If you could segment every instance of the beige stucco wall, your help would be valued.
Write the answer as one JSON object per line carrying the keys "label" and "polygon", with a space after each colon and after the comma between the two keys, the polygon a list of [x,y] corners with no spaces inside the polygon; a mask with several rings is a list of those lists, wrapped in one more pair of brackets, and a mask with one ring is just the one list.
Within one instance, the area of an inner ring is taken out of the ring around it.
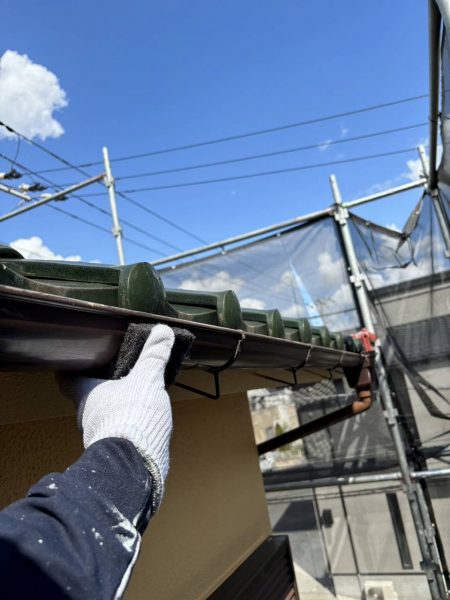
{"label": "beige stucco wall", "polygon": [[[199,398],[173,401],[174,435],[172,441],[172,464],[163,505],[144,536],[141,556],[135,568],[127,598],[134,600],[153,598],[160,600],[198,600],[206,597],[271,533],[246,395],[242,392],[225,396],[216,401]],[[22,496],[37,479],[48,472],[62,470],[83,452],[72,405],[59,396],[52,374],[4,374],[0,376],[2,399],[0,406],[0,505],[5,505]]]}

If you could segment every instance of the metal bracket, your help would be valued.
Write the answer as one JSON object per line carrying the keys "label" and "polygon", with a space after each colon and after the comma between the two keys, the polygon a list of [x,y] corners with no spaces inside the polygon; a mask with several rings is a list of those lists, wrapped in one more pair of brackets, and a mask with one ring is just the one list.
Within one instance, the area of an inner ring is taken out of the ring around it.
{"label": "metal bracket", "polygon": [[342,207],[341,205],[337,204],[333,215],[335,220],[341,225],[345,225],[347,222],[349,218],[349,213],[347,209]]}
{"label": "metal bracket", "polygon": [[214,387],[214,392],[213,394],[186,384],[180,383],[179,382],[175,383],[175,386],[195,393],[206,398],[216,400],[220,397],[220,383],[219,376],[220,370],[216,369],[208,369],[207,373],[208,372],[213,375]]}
{"label": "metal bracket", "polygon": [[356,287],[362,287],[363,283],[364,282],[365,282],[367,278],[363,274],[353,275],[353,274],[349,276],[349,281]]}
{"label": "metal bracket", "polygon": [[290,369],[287,369],[287,371],[292,373],[294,382],[291,382],[270,376],[255,372],[253,374],[259,377],[269,380],[281,383],[291,387],[294,385],[298,385],[297,372],[298,371],[294,368]]}
{"label": "metal bracket", "polygon": [[331,373],[332,373],[339,368],[342,367],[342,363],[344,356],[344,351],[341,351],[341,354],[338,363],[330,369]]}
{"label": "metal bracket", "polygon": [[313,348],[311,344],[308,348],[307,354],[306,357],[302,363],[300,363],[296,368],[295,366],[295,371],[297,371],[301,369],[307,365],[310,359]]}
{"label": "metal bracket", "polygon": [[383,413],[389,426],[393,426],[397,423],[398,413],[397,409],[393,409],[388,411],[387,410],[383,411]]}
{"label": "metal bracket", "polygon": [[244,332],[240,331],[241,336],[237,342],[237,343],[231,358],[219,367],[211,367],[206,369],[206,372],[210,373],[213,377],[214,387],[214,394],[189,385],[177,382],[175,386],[195,393],[206,398],[216,400],[220,398],[220,381],[219,377],[220,373],[230,367],[238,357],[241,352],[242,343],[246,337]]}
{"label": "metal bracket", "polygon": [[109,188],[113,186],[115,182],[114,178],[111,176],[105,175],[103,179],[103,180],[105,187]]}
{"label": "metal bracket", "polygon": [[282,383],[290,387],[294,386],[299,384],[297,376],[297,372],[305,366],[309,361],[312,351],[312,346],[309,346],[305,360],[296,367],[291,367],[293,368],[285,369],[293,375],[293,382],[291,382],[270,376],[261,374],[261,373],[254,372],[254,376],[255,375],[259,377],[277,382]]}
{"label": "metal bracket", "polygon": [[420,563],[421,570],[424,571],[428,580],[433,581],[435,578],[436,573],[438,570],[436,563],[429,559],[425,560],[422,560]]}

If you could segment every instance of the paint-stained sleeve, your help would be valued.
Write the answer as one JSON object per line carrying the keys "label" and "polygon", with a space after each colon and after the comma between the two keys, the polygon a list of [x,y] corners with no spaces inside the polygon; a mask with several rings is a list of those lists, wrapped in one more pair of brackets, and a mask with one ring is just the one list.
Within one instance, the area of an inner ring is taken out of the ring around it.
{"label": "paint-stained sleeve", "polygon": [[79,460],[64,472],[47,475],[31,488],[26,498],[16,502],[0,512],[0,567],[2,600],[34,597],[49,600],[59,598],[108,600],[121,597],[138,554],[141,536],[151,516],[152,492],[152,481],[142,458],[131,443],[122,439],[110,438],[96,442],[85,451]]}

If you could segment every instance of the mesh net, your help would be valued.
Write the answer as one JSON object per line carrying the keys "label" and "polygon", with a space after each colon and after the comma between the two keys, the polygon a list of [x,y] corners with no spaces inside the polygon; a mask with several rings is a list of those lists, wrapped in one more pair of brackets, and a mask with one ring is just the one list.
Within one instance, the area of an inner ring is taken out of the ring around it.
{"label": "mesh net", "polygon": [[[450,365],[450,276],[449,261],[434,199],[425,194],[420,199],[402,231],[394,231],[367,221],[355,214],[350,214],[350,229],[356,254],[369,292],[377,334],[381,339],[392,387],[398,400],[411,451],[419,458],[444,460],[450,440],[449,403],[450,381],[447,370]],[[361,327],[335,218],[325,217],[237,248],[161,271],[166,287],[203,290],[234,289],[244,307],[265,309],[278,308],[282,315],[309,319],[312,325],[327,325],[332,331],[355,332]],[[297,476],[311,477],[387,469],[397,463],[381,408],[377,405],[370,411],[347,423],[332,426],[326,431],[311,435],[289,456],[279,451],[264,459],[262,466],[273,470],[297,467]],[[343,381],[330,381],[283,391],[256,391],[256,397],[265,399],[253,402],[254,412],[270,409],[277,403],[291,406],[297,417],[297,425],[351,401],[352,394]],[[257,433],[261,441],[275,435],[275,429],[268,424]],[[439,193],[442,206],[449,206],[449,188],[443,187]],[[288,421],[278,419],[279,428],[288,429]]]}
{"label": "mesh net", "polygon": [[377,333],[380,337],[391,380],[391,384],[396,393],[408,433],[415,450],[425,458],[445,453],[450,440],[449,434],[450,428],[450,379],[448,370],[450,366],[450,263],[433,200],[429,195],[423,195],[402,232],[394,233],[352,216],[352,235],[359,262],[366,276],[376,322]]}
{"label": "mesh net", "polygon": [[[296,490],[268,492],[269,510],[275,532],[289,532],[299,586],[321,598],[360,598],[364,591],[367,597],[429,598],[428,583],[421,569],[421,558],[408,501],[399,482],[374,483],[378,474],[399,469],[395,450],[380,403],[377,398],[371,410],[264,455],[260,461],[267,485],[295,481]],[[402,231],[393,231],[351,214],[348,226],[369,297],[376,333],[380,337],[391,390],[403,425],[405,446],[412,469],[448,468],[450,457],[450,263],[443,228],[450,214],[450,188],[441,183],[438,199],[423,194]],[[243,306],[262,309],[279,308],[283,315],[306,318],[314,325],[326,325],[333,331],[356,332],[360,325],[337,222],[327,217],[254,242],[161,272],[166,287],[206,290],[234,289]],[[350,403],[354,396],[344,379],[324,379],[307,384],[300,371],[299,385],[287,388],[254,390],[248,394],[257,444]],[[441,559],[450,552],[448,520],[450,480],[441,478],[422,484],[440,545]],[[347,487],[331,486],[337,476],[371,474],[371,482]]]}
{"label": "mesh net", "polygon": [[359,327],[359,322],[336,229],[334,220],[329,218],[307,224],[244,246],[161,272],[166,287],[216,291],[231,289],[235,291],[243,307],[262,309],[278,308],[285,317],[309,318],[314,325],[326,325],[332,330],[353,330]]}

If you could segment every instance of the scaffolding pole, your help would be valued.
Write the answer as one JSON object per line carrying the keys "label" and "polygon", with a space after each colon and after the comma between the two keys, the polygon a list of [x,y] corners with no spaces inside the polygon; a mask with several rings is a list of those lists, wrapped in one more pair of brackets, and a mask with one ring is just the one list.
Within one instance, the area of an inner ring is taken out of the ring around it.
{"label": "scaffolding pole", "polygon": [[[223,249],[227,246],[280,230],[286,229],[293,226],[333,215],[334,211],[334,207],[330,207],[325,209],[287,220],[280,223],[232,237],[210,244],[199,247],[186,251],[164,258],[159,259],[151,263],[154,267],[170,263],[216,249]],[[365,196],[343,204],[344,208],[348,208],[364,204],[388,197],[397,194],[424,186],[428,180],[424,177],[415,181],[378,192],[369,196]]]}
{"label": "scaffolding pole", "polygon": [[[416,489],[417,484],[412,480],[397,413],[389,386],[387,374],[382,358],[379,343],[375,348],[375,355],[374,364],[378,381],[378,385],[386,419],[393,441],[413,519],[422,556],[421,568],[425,572],[430,589],[432,600],[444,600],[447,596],[433,528],[427,506],[422,495]],[[375,331],[363,275],[360,271],[349,227],[349,214],[343,203],[336,177],[331,174],[330,182],[335,205],[335,217],[341,237],[343,250],[349,273],[349,278],[354,290],[357,305],[362,321],[362,325],[371,331]]]}
{"label": "scaffolding pole", "polygon": [[123,247],[123,242],[122,229],[120,225],[117,208],[115,192],[115,183],[112,174],[108,151],[107,147],[103,147],[103,158],[105,170],[105,184],[108,190],[113,226],[112,231],[114,237],[116,241],[119,263],[119,265],[124,265],[125,261]]}
{"label": "scaffolding pole", "polygon": [[439,91],[440,69],[440,41],[441,15],[435,0],[428,0],[429,44],[429,146],[430,150],[429,161],[429,190],[432,191],[437,188],[437,155],[438,133],[439,109]]}
{"label": "scaffolding pole", "polygon": [[[342,486],[364,484],[403,481],[403,476],[401,472],[397,471],[389,473],[380,473],[368,475],[345,476],[321,478],[313,480],[303,480],[265,484],[265,489],[267,492],[278,491],[286,491],[298,489],[306,489],[323,487]],[[435,469],[419,471],[411,471],[410,476],[412,480],[431,479],[450,478],[450,468],[444,468],[442,469]]]}
{"label": "scaffolding pole", "polygon": [[[438,188],[428,190],[433,203],[436,214],[443,239],[446,247],[445,254],[447,258],[450,258],[450,225],[444,208],[443,208]],[[421,161],[422,167],[425,175],[428,175],[428,159],[424,145],[419,145],[418,148],[419,157]]]}
{"label": "scaffolding pole", "polygon": [[11,195],[19,198],[24,201],[31,201],[32,197],[27,194],[13,188],[9,186],[3,185],[5,184],[0,184],[0,191],[7,193]]}
{"label": "scaffolding pole", "polygon": [[65,196],[69,195],[74,192],[100,180],[104,178],[104,173],[101,174],[77,184],[71,186],[54,194],[50,195],[46,194],[44,198],[38,201],[29,204],[4,215],[0,216],[0,222],[2,222],[46,204],[52,201],[63,200]]}

